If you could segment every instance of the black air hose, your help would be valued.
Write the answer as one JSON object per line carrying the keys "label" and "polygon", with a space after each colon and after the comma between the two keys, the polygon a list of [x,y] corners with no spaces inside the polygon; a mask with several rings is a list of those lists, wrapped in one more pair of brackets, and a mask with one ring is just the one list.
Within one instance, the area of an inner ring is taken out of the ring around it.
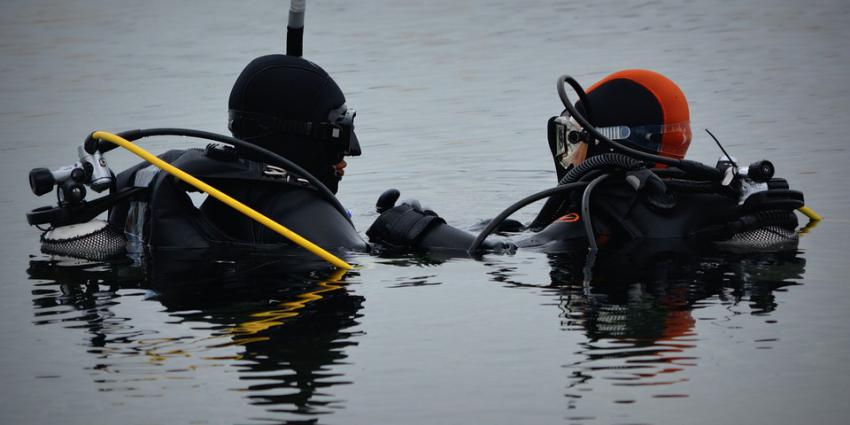
{"label": "black air hose", "polygon": [[624,170],[629,171],[645,167],[644,162],[635,159],[623,154],[617,153],[606,153],[600,155],[594,156],[587,159],[577,166],[571,169],[561,180],[558,184],[563,184],[575,182],[582,178],[585,174],[591,171],[603,169],[608,170]]}
{"label": "black air hose", "polygon": [[799,223],[796,216],[792,211],[786,210],[764,210],[741,216],[736,219],[723,224],[709,226],[698,231],[692,234],[692,236],[700,239],[709,239],[718,240],[730,238],[737,233],[758,229],[767,226],[776,226],[788,229],[795,229]]}
{"label": "black air hose", "polygon": [[581,207],[582,211],[582,219],[584,222],[585,230],[591,252],[598,252],[598,247],[592,224],[590,210],[590,197],[595,186],[603,181],[611,175],[609,174],[604,174],[597,177],[588,185],[583,194]]}
{"label": "black air hose", "polygon": [[584,182],[576,182],[557,186],[531,195],[511,205],[496,217],[482,230],[469,247],[468,252],[475,253],[486,238],[490,234],[509,216],[523,207],[539,200],[563,192],[571,191],[578,188],[583,188],[588,184]]}
{"label": "black air hose", "polygon": [[784,210],[768,210],[756,212],[743,216],[728,225],[737,232],[756,229],[762,227],[772,225],[792,229],[797,227],[798,223],[797,217],[792,211]]}
{"label": "black air hose", "polygon": [[[594,172],[607,171],[629,171],[646,167],[643,162],[619,153],[605,153],[587,159],[577,166],[572,168],[560,181],[559,185],[574,183],[582,180]],[[536,232],[541,230],[565,213],[569,205],[569,193],[565,192],[549,198],[541,209],[536,218],[529,224],[529,228]]]}
{"label": "black air hose", "polygon": [[[323,183],[310,173],[292,161],[271,151],[240,139],[224,135],[198,130],[179,128],[152,128],[150,129],[139,129],[126,131],[116,134],[119,136],[133,142],[142,138],[157,136],[180,136],[198,138],[232,145],[238,149],[249,152],[265,159],[269,164],[282,167],[306,179],[318,192],[324,198],[350,223],[352,222],[348,212],[334,195]],[[93,139],[90,133],[83,144],[85,149],[89,154],[99,150],[103,154],[119,146],[106,141]]]}

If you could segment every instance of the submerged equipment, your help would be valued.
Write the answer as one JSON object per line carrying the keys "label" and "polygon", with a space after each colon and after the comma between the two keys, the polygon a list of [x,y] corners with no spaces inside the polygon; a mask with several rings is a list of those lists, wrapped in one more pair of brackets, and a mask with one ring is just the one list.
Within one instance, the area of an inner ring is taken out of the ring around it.
{"label": "submerged equipment", "polygon": [[[572,191],[583,190],[580,203],[590,251],[589,264],[598,248],[589,212],[590,198],[593,187],[608,178],[620,176],[636,191],[644,191],[651,207],[663,210],[675,205],[675,192],[704,193],[721,193],[739,201],[740,217],[728,223],[700,230],[691,236],[711,236],[724,239],[731,244],[754,239],[779,228],[778,224],[789,224],[787,215],[773,213],[778,210],[798,210],[814,222],[821,218],[804,204],[802,192],[790,190],[786,180],[774,177],[775,168],[768,160],[756,161],[747,167],[741,167],[727,154],[713,167],[694,161],[654,154],[634,147],[635,137],[651,141],[653,135],[679,132],[684,139],[686,131],[689,144],[690,129],[683,123],[675,123],[667,127],[657,126],[643,127],[613,126],[597,128],[572,104],[565,90],[565,84],[569,84],[578,94],[589,116],[591,111],[586,94],[577,81],[568,75],[563,75],[557,79],[557,91],[565,109],[563,115],[550,120],[550,134],[555,129],[553,155],[564,168],[563,176],[559,175],[559,185],[524,198],[510,206],[497,216],[481,231],[468,248],[469,253],[476,253],[486,238],[502,224],[511,214],[536,201],[556,195],[564,197]],[[571,155],[571,146],[579,143],[599,145],[604,153],[593,156],[574,167],[566,168]],[[553,209],[541,225],[547,225],[565,211]],[[764,241],[780,240],[788,236],[784,230],[773,233]],[[648,168],[654,164],[662,164],[663,168]]]}
{"label": "submerged equipment", "polygon": [[[285,158],[249,143],[223,135],[187,129],[149,129],[147,130],[134,130],[117,135],[104,132],[96,132],[89,135],[79,150],[102,159],[102,154],[118,146],[124,147],[140,157],[221,201],[284,236],[339,268],[350,269],[350,265],[277,223],[203,182],[147,152],[129,141],[155,135],[179,135],[203,138],[230,144],[263,156],[282,167],[295,173],[312,185],[337,208],[341,215],[350,220],[346,211],[327,188],[308,172]],[[114,190],[114,174],[108,170],[111,182],[110,194],[87,203],[83,196],[71,198],[60,196],[59,206],[38,208],[27,213],[27,219],[30,225],[49,224],[52,228],[89,222],[91,219],[143,189],[136,187],[125,188],[119,191]],[[43,169],[38,168],[30,171],[30,180],[31,188],[36,195],[44,195],[46,186]],[[92,185],[94,174],[86,172],[89,167],[80,167],[83,171],[74,182],[80,185]],[[44,249],[50,251],[50,247],[55,246],[65,238],[46,239],[48,244]],[[61,194],[65,191],[65,185],[60,184],[57,192]],[[54,250],[55,253],[67,253],[63,250]],[[107,162],[102,161],[104,168]],[[79,237],[79,232],[73,233]]]}

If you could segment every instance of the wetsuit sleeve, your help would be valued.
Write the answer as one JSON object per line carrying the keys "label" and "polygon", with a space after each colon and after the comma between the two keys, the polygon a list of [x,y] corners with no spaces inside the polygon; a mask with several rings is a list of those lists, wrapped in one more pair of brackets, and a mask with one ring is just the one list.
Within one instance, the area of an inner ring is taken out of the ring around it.
{"label": "wetsuit sleeve", "polygon": [[[467,251],[474,240],[475,236],[469,233],[444,223],[441,223],[422,237],[417,247],[430,250],[453,251]],[[485,241],[482,245],[483,249],[489,251],[496,251],[511,250],[511,245],[500,242]]]}
{"label": "wetsuit sleeve", "polygon": [[424,212],[408,204],[401,204],[383,212],[370,227],[366,233],[371,242],[385,245],[395,248],[413,248],[418,247],[419,243],[426,233],[439,224],[445,224],[444,220],[435,214]]}
{"label": "wetsuit sleeve", "polygon": [[[449,225],[440,217],[431,211],[424,211],[407,204],[402,204],[388,210],[381,214],[366,232],[371,242],[381,244],[396,249],[415,249],[466,252],[476,236]],[[499,242],[484,241],[483,248],[487,250],[496,251],[510,250],[514,245]]]}
{"label": "wetsuit sleeve", "polygon": [[[531,234],[517,242],[518,247],[548,247],[555,250],[578,248],[584,247],[587,240],[587,236],[581,216],[576,212],[572,212],[558,218],[546,226],[543,230]],[[598,228],[603,224],[597,220],[594,227]]]}

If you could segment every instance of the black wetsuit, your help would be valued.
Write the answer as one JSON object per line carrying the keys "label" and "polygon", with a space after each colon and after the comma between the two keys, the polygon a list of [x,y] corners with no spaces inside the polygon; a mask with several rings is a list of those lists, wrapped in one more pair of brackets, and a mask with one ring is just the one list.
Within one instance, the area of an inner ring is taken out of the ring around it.
{"label": "black wetsuit", "polygon": [[[318,195],[315,190],[306,187],[288,186],[283,188],[278,184],[263,183],[248,185],[237,183],[220,185],[221,190],[281,224],[308,240],[328,249],[367,250],[368,246],[355,229],[336,209]],[[217,223],[222,232],[233,239],[255,244],[288,243],[284,237],[261,224],[213,198],[208,198],[200,208],[201,213],[212,223]]]}
{"label": "black wetsuit", "polygon": [[[188,195],[195,189],[147,163],[141,163],[117,175],[117,188],[142,186],[147,188],[132,201],[120,204],[110,211],[109,221],[113,227],[124,230],[130,238],[134,233],[146,246],[157,249],[204,249],[222,247],[294,247],[293,243],[250,218],[210,197],[197,209]],[[368,250],[368,244],[363,240],[347,217],[314,189],[286,171],[258,162],[240,158],[209,155],[203,150],[172,150],[160,156],[164,160],[215,187],[325,249],[336,252],[347,250]]]}
{"label": "black wetsuit", "polygon": [[[590,199],[590,208],[593,233],[600,244],[619,243],[629,240],[686,239],[696,236],[698,231],[712,225],[719,225],[731,219],[736,213],[737,200],[719,194],[697,193],[679,193],[671,204],[663,207],[650,202],[644,194],[635,190],[622,179],[613,179],[597,186]],[[518,247],[543,247],[551,252],[574,246],[576,242],[586,243],[587,234],[579,199],[574,198],[565,213],[538,232],[516,242]]]}

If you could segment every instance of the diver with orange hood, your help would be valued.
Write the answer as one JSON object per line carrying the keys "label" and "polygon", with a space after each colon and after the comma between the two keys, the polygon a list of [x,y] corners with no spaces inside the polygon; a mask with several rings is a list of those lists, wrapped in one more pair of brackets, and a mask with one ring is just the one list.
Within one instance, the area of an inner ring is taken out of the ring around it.
{"label": "diver with orange hood", "polygon": [[[611,74],[584,91],[577,81],[566,75],[559,78],[557,89],[565,110],[548,121],[548,144],[555,164],[558,186],[532,195],[511,206],[493,220],[476,236],[449,225],[433,211],[423,210],[415,200],[395,206],[400,193],[394,189],[387,190],[378,200],[377,208],[381,215],[367,232],[371,241],[387,248],[476,253],[482,251],[511,251],[519,247],[531,247],[548,252],[566,251],[589,245],[592,252],[600,245],[613,245],[642,240],[686,240],[738,249],[783,250],[796,248],[798,222],[794,210],[804,208],[803,193],[790,189],[786,180],[774,176],[774,166],[764,159],[744,167],[725,153],[714,167],[684,159],[692,137],[687,99],[677,85],[661,74],[648,70],[632,69]],[[525,205],[548,197],[547,203],[527,227],[506,218]],[[515,232],[526,231],[516,242],[493,242],[486,240],[488,235],[499,230]],[[579,99],[574,105],[568,98],[565,87],[568,83],[578,93]]]}

